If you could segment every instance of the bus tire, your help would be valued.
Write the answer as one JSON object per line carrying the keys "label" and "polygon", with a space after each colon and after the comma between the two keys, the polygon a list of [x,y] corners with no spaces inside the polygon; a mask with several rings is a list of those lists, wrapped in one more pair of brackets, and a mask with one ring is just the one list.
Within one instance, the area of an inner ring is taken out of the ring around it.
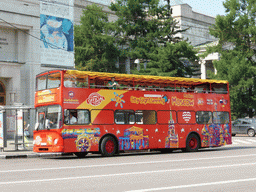
{"label": "bus tire", "polygon": [[189,135],[186,141],[186,152],[194,152],[198,151],[198,150],[200,146],[200,142],[199,137],[195,134],[193,133]]}
{"label": "bus tire", "polygon": [[115,139],[111,136],[107,136],[105,137],[104,137],[101,143],[101,147],[100,149],[102,156],[104,156],[109,157],[114,155],[117,151],[117,145]]}
{"label": "bus tire", "polygon": [[78,152],[74,153],[78,158],[83,158],[89,153],[85,152]]}

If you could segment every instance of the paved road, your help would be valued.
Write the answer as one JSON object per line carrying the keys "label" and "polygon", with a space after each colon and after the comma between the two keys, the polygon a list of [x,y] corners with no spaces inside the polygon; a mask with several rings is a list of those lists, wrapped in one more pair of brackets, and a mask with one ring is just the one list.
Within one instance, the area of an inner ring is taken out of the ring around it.
{"label": "paved road", "polygon": [[0,186],[1,192],[8,191],[79,191],[183,191],[231,191],[255,191],[256,185],[256,138],[251,138],[245,137],[233,137],[234,144],[229,146],[201,150],[200,152],[194,153],[183,153],[179,151],[167,154],[154,153],[126,154],[110,158],[105,158],[96,155],[87,157],[83,159],[76,158],[75,156],[65,157],[22,159],[4,159],[0,160]]}

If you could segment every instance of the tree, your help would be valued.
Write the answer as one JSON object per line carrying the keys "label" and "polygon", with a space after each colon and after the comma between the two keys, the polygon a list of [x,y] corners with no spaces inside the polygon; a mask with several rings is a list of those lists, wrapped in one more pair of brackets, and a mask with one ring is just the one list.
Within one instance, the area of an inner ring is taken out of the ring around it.
{"label": "tree", "polygon": [[220,53],[220,60],[212,62],[217,70],[217,75],[210,74],[212,78],[228,80],[230,84],[230,89],[231,107],[233,118],[246,116],[253,117],[255,113],[256,105],[256,58],[255,60],[256,52],[256,0],[226,0],[223,4],[227,14],[224,16],[217,15],[215,23],[210,29],[210,34],[218,38],[219,38],[219,44],[213,47],[207,49],[207,53],[218,52]]}
{"label": "tree", "polygon": [[197,60],[198,58],[196,55],[197,52],[193,49],[193,46],[189,44],[185,41],[181,41],[174,44],[171,43],[167,43],[166,46],[159,47],[155,52],[157,52],[158,53],[153,53],[154,55],[148,64],[146,69],[142,68],[139,72],[139,74],[147,74],[163,76],[182,77],[190,77],[194,75],[197,75],[198,68],[193,66],[193,61]]}
{"label": "tree", "polygon": [[108,15],[102,11],[102,8],[94,4],[92,5],[88,5],[84,11],[83,9],[83,14],[81,17],[81,25],[76,25],[74,29],[75,33],[74,42],[75,40],[75,58],[76,68],[83,70],[95,71],[104,72],[117,72],[117,68],[115,66],[116,61],[120,53],[116,45],[114,37],[111,35],[114,31],[114,27],[112,23],[108,21]]}
{"label": "tree", "polygon": [[[196,58],[195,53],[191,48],[188,43],[184,42],[177,34],[186,30],[187,29],[180,29],[177,22],[170,15],[170,10],[168,10],[168,6],[159,5],[159,0],[117,0],[117,2],[111,4],[110,9],[115,12],[119,19],[115,22],[117,31],[115,35],[118,40],[119,46],[122,47],[122,56],[137,59],[147,60],[151,61],[147,65],[147,69],[144,71],[142,66],[140,71],[134,70],[132,72],[138,74],[167,75],[168,76],[184,76],[194,70],[189,66],[185,66],[183,61],[188,56],[190,61]],[[189,52],[189,55],[184,54]]]}

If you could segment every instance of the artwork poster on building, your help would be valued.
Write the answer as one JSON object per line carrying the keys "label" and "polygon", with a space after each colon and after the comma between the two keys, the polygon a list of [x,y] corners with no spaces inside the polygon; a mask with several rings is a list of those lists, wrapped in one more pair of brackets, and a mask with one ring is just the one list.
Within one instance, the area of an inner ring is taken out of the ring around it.
{"label": "artwork poster on building", "polygon": [[73,10],[74,0],[50,0],[46,1],[40,1],[40,28],[41,50],[41,64],[56,65],[63,66],[67,66],[74,67],[74,35],[73,14]]}

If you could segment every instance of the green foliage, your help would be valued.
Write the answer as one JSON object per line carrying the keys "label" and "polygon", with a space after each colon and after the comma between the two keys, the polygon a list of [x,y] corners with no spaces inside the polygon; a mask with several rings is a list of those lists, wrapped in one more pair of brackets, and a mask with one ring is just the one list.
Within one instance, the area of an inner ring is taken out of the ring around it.
{"label": "green foliage", "polygon": [[[157,54],[154,53],[152,59],[147,65],[147,69],[143,69],[138,72],[141,74],[146,74],[164,76],[188,77],[195,75],[198,70],[192,66],[192,62],[198,59],[196,55],[196,51],[194,51],[193,46],[189,44],[185,41],[181,41],[179,42],[174,44],[170,43],[167,43],[166,46],[159,47],[157,51]],[[133,72],[137,73],[136,71]]]}
{"label": "green foliage", "polygon": [[256,0],[226,0],[223,4],[226,10],[227,15],[223,16],[217,16],[215,25],[210,30],[210,34],[218,38],[220,43],[216,46],[208,49],[207,53],[219,52],[221,56],[219,61],[215,61],[214,65],[217,70],[217,75],[211,74],[212,79],[213,78],[228,80],[230,84],[230,88],[231,108],[233,117],[235,118],[247,116],[251,117],[255,115],[256,103],[256,77],[256,57],[255,59],[256,51]]}
{"label": "green foliage", "polygon": [[115,43],[115,39],[111,35],[114,31],[114,27],[112,23],[108,22],[108,15],[102,11],[102,8],[94,4],[92,5],[88,5],[84,11],[81,17],[81,25],[76,25],[74,29],[75,33],[74,42],[75,40],[75,59],[76,67],[80,70],[84,70],[104,72],[117,72],[117,68],[115,66],[116,60],[120,53]]}
{"label": "green foliage", "polygon": [[170,11],[167,6],[159,6],[159,0],[117,0],[117,2],[111,4],[110,9],[115,12],[119,19],[115,23],[117,31],[115,35],[118,40],[118,44],[122,47],[122,56],[129,57],[133,59],[151,60],[147,65],[147,70],[142,65],[140,71],[132,70],[132,73],[139,74],[164,75],[165,76],[190,76],[195,69],[194,69],[188,65],[184,65],[183,61],[187,58],[188,61],[194,61],[196,58],[195,53],[190,45],[177,36],[175,35],[177,34],[186,30],[187,29],[180,29],[177,22],[170,15]]}

